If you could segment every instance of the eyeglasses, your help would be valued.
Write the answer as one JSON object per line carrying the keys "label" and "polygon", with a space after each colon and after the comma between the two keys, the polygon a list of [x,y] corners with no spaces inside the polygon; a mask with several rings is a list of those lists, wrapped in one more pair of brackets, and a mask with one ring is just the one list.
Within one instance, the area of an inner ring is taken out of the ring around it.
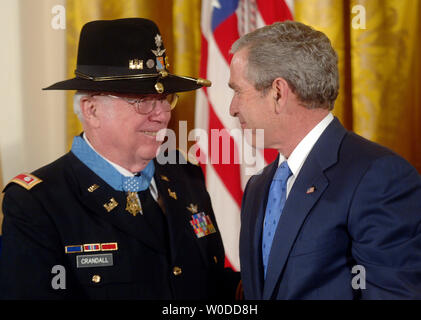
{"label": "eyeglasses", "polygon": [[117,96],[108,94],[94,94],[100,96],[105,96],[110,97],[116,99],[121,99],[125,101],[135,108],[135,111],[140,114],[146,115],[153,111],[158,104],[162,106],[163,110],[167,112],[171,111],[176,105],[178,101],[178,96],[175,92],[170,94],[164,95],[161,94],[157,95],[152,94],[146,96],[142,98],[130,98],[121,96]]}

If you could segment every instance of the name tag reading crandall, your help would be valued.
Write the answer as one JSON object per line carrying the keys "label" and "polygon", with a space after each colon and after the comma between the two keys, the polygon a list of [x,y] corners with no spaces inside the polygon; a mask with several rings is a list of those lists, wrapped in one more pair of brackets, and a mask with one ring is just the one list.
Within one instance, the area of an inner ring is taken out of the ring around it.
{"label": "name tag reading crandall", "polygon": [[77,268],[92,267],[99,267],[112,266],[113,264],[113,254],[109,253],[110,254],[106,254],[84,255],[80,255],[76,256],[77,264]]}

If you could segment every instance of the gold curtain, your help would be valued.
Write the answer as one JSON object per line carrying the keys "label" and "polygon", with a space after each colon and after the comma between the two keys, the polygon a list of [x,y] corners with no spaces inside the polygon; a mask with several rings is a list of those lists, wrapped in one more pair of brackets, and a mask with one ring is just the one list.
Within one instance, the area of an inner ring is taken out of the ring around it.
{"label": "gold curtain", "polygon": [[[365,137],[388,147],[404,157],[421,172],[421,100],[421,45],[419,38],[421,31],[421,1],[409,0],[295,0],[295,20],[308,24],[328,35],[339,55],[340,82],[341,88],[334,112],[341,120],[346,127]],[[352,21],[361,11],[351,12],[359,4],[365,11],[366,29],[353,28]]]}
{"label": "gold curtain", "polygon": [[[409,0],[294,0],[294,19],[309,24],[328,35],[339,55],[340,85],[340,93],[333,113],[340,118],[345,127],[363,136],[386,146],[403,156],[421,172],[421,124],[421,67],[419,58],[421,54],[421,46],[418,40],[421,29],[421,1]],[[171,72],[183,75],[197,76],[200,57],[200,0],[172,0],[160,1],[138,0],[67,0],[67,32],[68,76],[72,78],[76,62],[77,46],[80,30],[84,23],[96,19],[113,19],[127,17],[143,17],[153,19],[159,26],[169,55]],[[178,124],[180,120],[187,120],[189,131],[194,126],[194,92],[181,94],[179,104],[173,113],[170,127],[178,132]],[[82,130],[77,118],[73,115],[71,93],[68,97],[67,132],[68,147],[74,135],[79,134]],[[352,8],[357,5],[362,5],[366,13],[366,29],[352,28],[352,20],[359,13],[353,13]]]}
{"label": "gold curtain", "polygon": [[[68,64],[67,68],[68,78],[74,77],[74,72],[76,65],[78,42],[81,29],[84,24],[92,20],[103,19],[115,19],[133,17],[147,18],[156,22],[160,30],[169,58],[170,72],[182,75],[197,77],[199,72],[200,46],[200,18],[201,0],[171,0],[161,1],[139,0],[67,0],[66,10],[67,30],[67,58]],[[173,112],[169,127],[177,132],[180,119],[188,122],[188,130],[193,129],[195,96],[192,92],[180,94],[180,100]],[[81,125],[73,112],[73,103],[72,99],[74,92],[70,92],[67,96],[67,146],[70,148],[73,137],[82,131]]]}

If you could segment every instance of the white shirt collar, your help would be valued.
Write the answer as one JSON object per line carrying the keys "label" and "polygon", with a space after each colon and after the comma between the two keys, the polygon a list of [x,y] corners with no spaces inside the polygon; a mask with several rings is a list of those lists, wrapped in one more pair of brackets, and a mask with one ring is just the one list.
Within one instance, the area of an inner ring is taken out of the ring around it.
{"label": "white shirt collar", "polygon": [[90,147],[102,158],[113,166],[118,172],[127,177],[131,177],[135,175],[134,174],[128,170],[115,163],[114,163],[103,156],[95,150],[95,149],[90,143],[86,136],[85,131],[83,134],[83,138]]}
{"label": "white shirt collar", "polygon": [[[319,138],[324,131],[334,118],[331,112],[314,127],[300,142],[293,151],[287,161],[289,167],[294,177],[298,177],[297,176],[308,155]],[[281,154],[280,154],[278,166],[284,161],[285,161],[285,157]]]}
{"label": "white shirt collar", "polygon": [[[85,132],[83,132],[83,138],[86,142],[98,155],[109,163],[121,174],[127,177],[131,177],[135,175],[134,174],[128,170],[102,156],[101,154],[97,152],[93,146],[90,143],[86,136]],[[158,198],[158,194],[157,187],[155,182],[154,177],[152,177],[150,185],[150,190],[153,197],[156,201]]]}

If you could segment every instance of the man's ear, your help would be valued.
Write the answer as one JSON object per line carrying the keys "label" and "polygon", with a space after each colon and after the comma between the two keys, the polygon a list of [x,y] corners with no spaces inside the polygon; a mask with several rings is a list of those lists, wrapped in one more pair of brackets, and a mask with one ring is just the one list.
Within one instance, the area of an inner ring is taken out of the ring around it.
{"label": "man's ear", "polygon": [[272,84],[272,90],[271,94],[273,94],[273,97],[275,101],[275,111],[278,115],[282,110],[285,106],[288,100],[289,91],[289,87],[287,81],[280,77],[274,80]]}
{"label": "man's ear", "polygon": [[80,100],[80,106],[81,112],[83,116],[84,121],[90,126],[95,128],[99,126],[100,123],[98,115],[98,109],[97,111],[98,104],[92,96],[83,96]]}

